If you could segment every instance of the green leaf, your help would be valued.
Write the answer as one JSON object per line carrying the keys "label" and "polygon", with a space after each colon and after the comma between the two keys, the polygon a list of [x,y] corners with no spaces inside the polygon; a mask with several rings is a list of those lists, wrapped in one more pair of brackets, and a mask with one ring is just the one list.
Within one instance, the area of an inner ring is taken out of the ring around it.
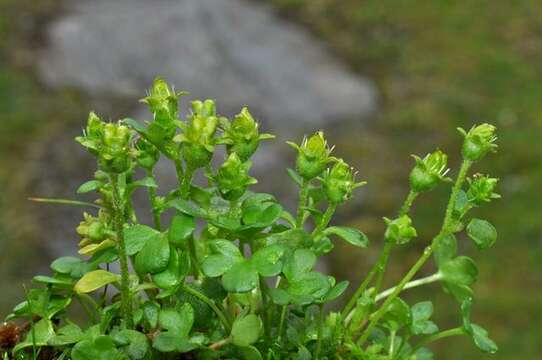
{"label": "green leaf", "polygon": [[202,269],[205,275],[211,277],[216,277],[222,275],[227,271],[235,264],[244,260],[244,259],[236,245],[230,241],[218,239],[209,243],[210,250],[213,254],[206,257],[202,263]]}
{"label": "green leaf", "polygon": [[433,312],[433,305],[431,301],[425,301],[417,303],[416,304],[412,306],[411,310],[412,316],[413,321],[428,320],[432,316]]}
{"label": "green leaf", "polygon": [[170,227],[168,231],[168,239],[173,245],[180,246],[186,244],[187,240],[191,237],[196,227],[195,221],[193,217],[182,213],[177,213],[172,219]]}
{"label": "green leaf", "polygon": [[253,346],[249,346],[247,347],[243,347],[239,349],[239,353],[241,354],[243,360],[263,360],[263,358],[258,349]]}
{"label": "green leaf", "polygon": [[184,279],[185,273],[183,273],[183,268],[181,263],[179,254],[176,249],[170,249],[170,257],[169,262],[167,268],[163,271],[152,276],[153,282],[159,287],[163,289],[167,289],[172,288],[180,284]]}
{"label": "green leaf", "polygon": [[169,263],[170,255],[170,246],[168,240],[164,234],[162,234],[151,241],[147,241],[144,246],[135,258],[135,267],[138,272],[142,274],[148,273],[155,274],[164,271]]}
{"label": "green leaf", "polygon": [[139,252],[145,245],[149,241],[154,241],[160,236],[160,232],[148,226],[140,224],[135,224],[124,229],[124,236],[126,248],[127,255],[132,256]]}
{"label": "green leaf", "polygon": [[31,347],[35,345],[38,347],[47,346],[50,339],[55,335],[52,322],[48,319],[41,319],[33,325],[33,329],[28,331],[27,336],[25,340],[17,344],[13,349],[13,353],[16,353],[25,348]]}
{"label": "green leaf", "polygon": [[71,356],[72,360],[118,360],[122,359],[122,354],[117,350],[113,341],[108,335],[101,335],[92,340],[84,340],[77,343],[73,348],[71,352]]}
{"label": "green leaf", "polygon": [[146,128],[141,124],[135,120],[130,118],[124,118],[126,119],[122,119],[121,122],[126,125],[133,129],[137,132],[141,134],[145,134],[146,132]]}
{"label": "green leaf", "polygon": [[150,348],[148,340],[146,335],[140,332],[133,330],[125,329],[118,332],[114,333],[112,337],[114,342],[119,346],[122,346],[122,350],[128,355],[130,359],[137,360],[144,359],[146,355]]}
{"label": "green leaf", "polygon": [[317,259],[315,255],[312,251],[305,249],[298,249],[289,257],[287,259],[284,265],[283,272],[288,280],[292,281],[306,273],[312,270],[315,264]]}
{"label": "green leaf", "polygon": [[292,302],[299,305],[307,304],[317,299],[321,299],[331,290],[331,284],[328,277],[318,272],[310,272],[308,273],[304,273],[296,277],[295,280],[289,282],[287,290]]}
{"label": "green leaf", "polygon": [[32,281],[38,283],[55,286],[61,288],[71,288],[73,284],[73,279],[69,278],[62,278],[39,275],[33,278]]}
{"label": "green leaf", "polygon": [[443,264],[452,259],[456,257],[457,253],[457,242],[456,237],[452,234],[445,234],[447,235],[442,235],[437,238],[435,242],[435,246],[434,255],[435,261],[439,267]]}
{"label": "green leaf", "polygon": [[491,247],[496,242],[497,238],[497,232],[495,228],[492,224],[487,221],[478,219],[472,219],[466,228],[468,236],[473,240],[478,248],[482,250]]}
{"label": "green leaf", "polygon": [[84,338],[84,334],[80,327],[72,323],[68,323],[70,324],[66,325],[58,330],[56,335],[48,341],[48,345],[58,347],[72,344],[76,343],[80,341]]}
{"label": "green leaf", "polygon": [[433,312],[433,304],[429,301],[425,301],[416,304],[412,306],[411,311],[412,323],[410,327],[411,331],[415,335],[427,335],[432,334],[438,332],[438,328],[436,324],[429,320]]}
{"label": "green leaf", "polygon": [[110,283],[116,282],[120,280],[120,275],[111,273],[105,270],[96,270],[86,274],[75,284],[74,289],[77,293],[88,293],[100,288]]}
{"label": "green leaf", "polygon": [[324,230],[324,234],[327,235],[333,234],[338,236],[352,245],[362,248],[366,248],[369,243],[367,236],[362,232],[356,229],[348,227],[331,226]]}
{"label": "green leaf", "polygon": [[178,310],[174,308],[168,308],[160,310],[159,319],[159,325],[163,328],[177,335],[177,336],[187,338],[192,328],[194,321],[194,311],[192,307],[189,303],[184,303]]}
{"label": "green leaf", "polygon": [[143,187],[152,188],[156,188],[159,186],[158,185],[153,177],[145,177],[145,178],[135,181],[129,184],[130,188]]}
{"label": "green leaf", "polygon": [[97,180],[92,180],[84,183],[77,189],[77,194],[82,194],[90,192],[99,189],[103,184],[103,183]]}
{"label": "green leaf", "polygon": [[171,200],[166,204],[166,208],[170,208],[172,207],[176,209],[182,213],[198,218],[207,219],[209,214],[205,210],[194,203],[180,198],[175,199]]}
{"label": "green leaf", "polygon": [[53,271],[60,274],[70,275],[73,278],[79,278],[82,276],[92,268],[92,266],[81,259],[76,257],[67,256],[65,257],[61,257],[53,261],[50,266]]}
{"label": "green leaf", "polygon": [[232,293],[241,293],[250,291],[258,286],[259,278],[258,272],[256,270],[249,261],[242,261],[235,264],[223,275],[222,279],[222,283],[225,290]]}
{"label": "green leaf", "polygon": [[143,311],[143,317],[146,321],[148,324],[150,328],[154,328],[157,326],[159,317],[160,307],[157,303],[150,301],[148,301],[144,303],[142,307]]}
{"label": "green leaf", "polygon": [[324,296],[323,301],[324,302],[326,303],[334,300],[341,296],[348,287],[349,283],[348,281],[342,281],[337,284]]}
{"label": "green leaf", "polygon": [[382,319],[386,327],[393,331],[397,331],[404,326],[410,326],[412,321],[412,317],[410,308],[406,302],[401,299],[397,297],[391,303]]}
{"label": "green leaf", "polygon": [[290,168],[287,168],[287,172],[290,177],[298,186],[302,186],[303,182],[303,178],[294,170]]}
{"label": "green leaf", "polygon": [[286,247],[282,245],[278,244],[274,244],[265,247],[255,252],[252,258],[251,257],[251,262],[260,274],[265,277],[275,276],[281,272],[283,264],[283,257],[286,251]]}
{"label": "green leaf", "polygon": [[474,323],[471,325],[472,329],[472,333],[471,335],[475,344],[478,348],[484,352],[492,354],[498,352],[498,347],[493,340],[489,338],[487,330],[482,327]]}
{"label": "green leaf", "polygon": [[474,262],[471,258],[464,256],[460,256],[446,262],[440,266],[440,272],[443,276],[444,281],[457,285],[464,285],[468,286],[474,283],[477,279],[478,270]]}
{"label": "green leaf", "polygon": [[231,335],[233,344],[242,347],[246,347],[256,342],[259,338],[263,328],[261,319],[256,315],[250,314],[244,317],[236,319],[234,323],[233,323]]}
{"label": "green leaf", "polygon": [[242,229],[260,228],[264,228],[271,225],[277,221],[282,215],[283,210],[281,206],[275,203],[258,203],[243,208],[243,212],[242,219],[245,225]]}

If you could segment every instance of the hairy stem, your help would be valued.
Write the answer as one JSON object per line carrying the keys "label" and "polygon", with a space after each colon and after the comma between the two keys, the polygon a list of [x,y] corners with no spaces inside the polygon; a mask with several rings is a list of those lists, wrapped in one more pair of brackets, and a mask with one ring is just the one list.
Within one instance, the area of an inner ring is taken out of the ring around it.
{"label": "hairy stem", "polygon": [[[153,222],[155,226],[155,228],[159,231],[161,231],[161,226],[160,209],[157,208],[156,200],[157,196],[156,188],[152,187],[148,188],[149,197],[151,205],[153,217]],[[154,179],[154,175],[151,169],[147,171],[147,176]]]}
{"label": "hairy stem", "polygon": [[331,220],[332,217],[336,210],[336,204],[330,203],[327,208],[320,222],[312,234],[314,238],[318,237],[325,229],[328,225]]}
{"label": "hairy stem", "polygon": [[412,190],[410,190],[403,204],[400,209],[399,213],[399,217],[407,214],[410,210],[414,201],[417,197],[419,193]]}
{"label": "hairy stem", "polygon": [[112,175],[111,178],[114,214],[113,212],[114,229],[118,243],[118,247],[121,275],[121,310],[125,326],[129,329],[133,328],[132,306],[131,297],[129,286],[129,279],[128,258],[124,239],[123,226],[125,218],[125,213],[124,202],[121,198],[118,183],[118,175]]}
{"label": "hairy stem", "polygon": [[435,239],[442,235],[450,231],[449,227],[455,205],[456,198],[466,178],[467,173],[473,162],[464,159],[454,185],[451,194],[446,211],[445,216],[441,230],[437,236],[433,239],[432,244],[426,247],[422,255],[395,288],[380,308],[373,315],[369,324],[360,338],[358,342],[361,346],[365,342],[380,319],[386,312],[388,307],[404,288],[409,281],[414,277],[419,270],[431,256],[434,249]]}
{"label": "hairy stem", "polygon": [[305,218],[305,210],[303,209],[306,205],[307,199],[308,199],[309,187],[309,181],[303,179],[300,190],[299,201],[297,212],[296,225],[297,228],[301,228],[303,225]]}
{"label": "hairy stem", "polygon": [[191,184],[194,173],[194,169],[193,169],[189,166],[187,166],[186,170],[183,177],[182,178],[180,186],[180,192],[181,198],[186,199],[187,199],[190,193]]}
{"label": "hairy stem", "polygon": [[[421,286],[435,282],[439,281],[443,277],[441,273],[435,273],[435,274],[408,282],[404,287],[403,290],[409,289]],[[392,287],[376,295],[375,300],[377,302],[382,300],[392,294],[396,287]]]}

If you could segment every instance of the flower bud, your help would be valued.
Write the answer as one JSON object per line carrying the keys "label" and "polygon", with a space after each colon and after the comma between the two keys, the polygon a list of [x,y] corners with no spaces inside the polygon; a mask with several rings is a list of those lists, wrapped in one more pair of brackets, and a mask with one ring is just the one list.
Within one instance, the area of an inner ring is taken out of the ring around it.
{"label": "flower bud", "polygon": [[248,173],[251,165],[250,161],[242,162],[236,153],[231,153],[227,159],[222,165],[215,176],[209,176],[216,184],[223,197],[227,200],[235,200],[241,197],[245,192],[248,186],[257,183],[257,180],[249,176]]}
{"label": "flower bud", "polygon": [[153,168],[158,160],[159,160],[160,154],[159,150],[153,145],[143,138],[140,138],[136,144],[136,149],[137,151],[136,156],[136,160],[139,166],[149,170]]}
{"label": "flower bud", "polygon": [[76,141],[77,141],[86,148],[90,153],[94,155],[98,155],[100,145],[103,135],[105,124],[101,120],[94,112],[90,112],[88,117],[86,129],[83,132],[83,136],[76,137]]}
{"label": "flower bud", "polygon": [[332,169],[327,171],[322,181],[326,195],[330,203],[339,204],[344,202],[349,199],[354,189],[365,184],[365,182],[355,183],[355,174],[354,174],[351,167],[341,159],[331,168]]}
{"label": "flower bud", "polygon": [[305,138],[300,146],[291,142],[286,142],[298,151],[298,155],[296,161],[296,171],[306,180],[310,180],[320,175],[325,169],[327,164],[335,158],[329,156],[332,150],[332,149],[328,147],[322,131],[320,131],[309,138]]}
{"label": "flower bud", "polygon": [[468,133],[463,128],[458,128],[459,132],[464,136],[464,141],[462,151],[463,156],[466,160],[475,161],[481,159],[489,152],[494,152],[497,148],[495,130],[496,130],[495,126],[485,123],[478,126],[473,126]]}
{"label": "flower bud", "polygon": [[83,213],[84,220],[80,223],[76,229],[77,234],[81,236],[86,243],[90,243],[99,242],[105,239],[106,235],[105,228],[104,224],[100,220],[100,219],[92,216],[87,213]]}
{"label": "flower bud", "polygon": [[232,123],[227,125],[222,141],[226,146],[228,154],[236,153],[242,161],[248,160],[255,152],[261,140],[270,139],[274,138],[274,136],[269,134],[264,134],[260,135],[258,129],[258,124],[254,119],[246,107],[244,107],[238,115],[236,115]]}
{"label": "flower bud", "polygon": [[212,157],[216,140],[214,137],[218,124],[218,120],[216,114],[213,100],[206,100],[205,102],[195,101],[192,104],[192,113],[188,120],[188,123],[181,123],[180,126],[183,131],[183,133],[176,136],[174,140],[179,142],[183,145],[183,149],[182,153],[187,165],[193,169],[197,169],[206,166],[210,161]]}
{"label": "flower bud", "polygon": [[416,163],[409,176],[410,186],[413,191],[418,192],[430,191],[437,186],[440,181],[450,181],[450,179],[444,176],[450,171],[447,167],[447,155],[438,150],[430,154],[428,154],[422,159],[417,156],[413,155]]}
{"label": "flower bud", "polygon": [[500,195],[494,192],[497,184],[498,180],[497,178],[492,178],[480,174],[476,174],[473,178],[468,178],[469,188],[467,194],[468,201],[473,204],[479,206],[489,202],[493,199],[497,199],[500,198]]}
{"label": "flower bud", "polygon": [[408,215],[404,215],[400,217],[393,220],[387,219],[389,218],[384,218],[387,228],[385,232],[385,240],[392,243],[397,244],[405,244],[409,242],[413,238],[417,237],[416,229],[412,225],[412,221]]}
{"label": "flower bud", "polygon": [[178,111],[178,99],[183,93],[175,93],[174,89],[167,84],[164,80],[158,77],[154,80],[148,96],[140,100],[148,105],[156,120],[160,123],[172,122],[172,121],[177,119]]}
{"label": "flower bud", "polygon": [[130,167],[130,147],[131,133],[129,128],[123,125],[111,123],[107,123],[104,128],[104,132],[99,153],[99,163],[101,168],[105,171],[111,173],[121,173],[127,171]]}

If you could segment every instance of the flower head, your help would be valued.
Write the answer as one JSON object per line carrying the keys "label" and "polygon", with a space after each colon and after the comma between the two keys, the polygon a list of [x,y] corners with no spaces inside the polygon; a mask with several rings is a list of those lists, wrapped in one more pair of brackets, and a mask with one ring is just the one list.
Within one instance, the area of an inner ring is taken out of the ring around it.
{"label": "flower head", "polygon": [[349,199],[354,189],[359,187],[365,184],[365,182],[355,182],[355,174],[350,166],[341,159],[339,159],[332,168],[327,171],[323,177],[322,181],[326,195],[329,201],[334,204],[342,203]]}
{"label": "flower head", "polygon": [[328,147],[327,142],[322,131],[319,131],[309,138],[305,138],[300,146],[292,142],[286,142],[291,146],[295,148],[298,152],[296,160],[296,170],[305,180],[310,180],[320,175],[325,169],[328,163],[334,160],[330,155],[333,149]]}
{"label": "flower head", "polygon": [[496,126],[485,123],[477,126],[473,126],[467,133],[463,128],[458,128],[458,130],[464,137],[462,152],[464,158],[471,161],[475,161],[481,159],[489,152],[495,152],[498,146],[494,143],[497,139],[496,134],[495,136]]}
{"label": "flower head", "polygon": [[416,192],[422,192],[431,190],[435,187],[442,181],[451,181],[446,176],[449,170],[447,167],[447,155],[438,149],[437,151],[426,155],[423,159],[417,156],[413,155],[416,163],[415,166],[411,172],[409,178],[411,189]]}
{"label": "flower head", "polygon": [[472,178],[468,178],[469,188],[467,191],[467,197],[469,202],[475,205],[482,205],[491,201],[491,200],[500,198],[499,194],[494,192],[495,189],[498,182],[498,178],[491,178],[488,176],[477,174]]}
{"label": "flower head", "polygon": [[225,199],[230,200],[236,200],[244,194],[248,186],[257,183],[257,180],[249,176],[248,172],[251,166],[250,161],[242,162],[236,153],[231,153],[219,169],[215,176],[210,176],[211,179],[215,181],[220,192]]}
{"label": "flower head", "polygon": [[413,238],[417,237],[417,233],[416,229],[412,225],[412,221],[408,215],[404,215],[395,219],[391,220],[387,218],[384,218],[385,223],[386,221],[387,228],[384,236],[386,241],[391,242],[395,244],[405,244],[409,242]]}

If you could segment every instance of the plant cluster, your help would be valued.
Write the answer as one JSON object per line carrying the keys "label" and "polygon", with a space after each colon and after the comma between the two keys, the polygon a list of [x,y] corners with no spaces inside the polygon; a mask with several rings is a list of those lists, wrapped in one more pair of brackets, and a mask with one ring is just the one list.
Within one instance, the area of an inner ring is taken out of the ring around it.
{"label": "plant cluster", "polygon": [[[455,180],[448,177],[447,156],[439,150],[418,158],[410,175],[410,191],[396,218],[385,218],[384,252],[340,311],[326,311],[325,305],[341,297],[349,284],[314,269],[318,258],[330,252],[339,238],[358,248],[367,248],[369,239],[358,229],[330,224],[336,208],[350,199],[354,190],[365,184],[357,181],[355,171],[341,159],[335,158],[321,131],[297,144],[289,143],[297,153],[295,170],[289,169],[288,174],[299,187],[299,204],[294,214],[281,206],[273,195],[248,190],[257,180],[250,176],[251,158],[261,141],[274,137],[260,132],[257,123],[246,107],[231,120],[217,114],[213,100],[192,101],[190,114],[181,121],[178,110],[179,93],[161,79],[156,79],[144,100],[154,117],[144,125],[130,118],[108,124],[91,112],[85,131],[77,140],[97,159],[98,168],[93,179],[79,186],[78,193],[95,193],[99,196],[93,204],[75,200],[41,199],[48,201],[89,207],[76,231],[81,238],[78,257],[69,256],[56,259],[51,265],[52,276],[34,276],[35,287],[27,291],[25,301],[15,307],[0,330],[3,359],[247,359],[314,359],[425,360],[433,358],[426,346],[438,339],[467,334],[482,351],[492,353],[498,350],[485,329],[469,320],[473,294],[471,287],[478,275],[473,259],[459,254],[456,234],[464,230],[480,250],[492,247],[498,234],[488,221],[467,217],[470,210],[499,197],[495,192],[496,179],[481,175],[467,176],[472,165],[496,148],[493,125],[483,124],[464,132],[463,161]],[[417,197],[441,184],[453,184],[441,229],[427,244],[423,253],[398,284],[388,290],[381,287],[392,248],[412,242],[418,235],[408,211]],[[447,292],[459,302],[462,319],[457,327],[441,330],[431,319],[433,307],[429,300],[410,305],[399,297],[404,290],[439,281]],[[153,170],[161,157],[174,162],[179,184],[169,192],[159,191]],[[146,189],[151,207],[150,224],[141,223],[132,203],[132,195],[140,188]],[[439,269],[434,275],[415,279],[416,274],[431,257]],[[85,322],[71,320],[68,309],[77,302],[86,314]],[[218,146],[225,146],[226,158],[218,167],[211,166]],[[200,171],[208,179],[205,187],[193,178]]]}

